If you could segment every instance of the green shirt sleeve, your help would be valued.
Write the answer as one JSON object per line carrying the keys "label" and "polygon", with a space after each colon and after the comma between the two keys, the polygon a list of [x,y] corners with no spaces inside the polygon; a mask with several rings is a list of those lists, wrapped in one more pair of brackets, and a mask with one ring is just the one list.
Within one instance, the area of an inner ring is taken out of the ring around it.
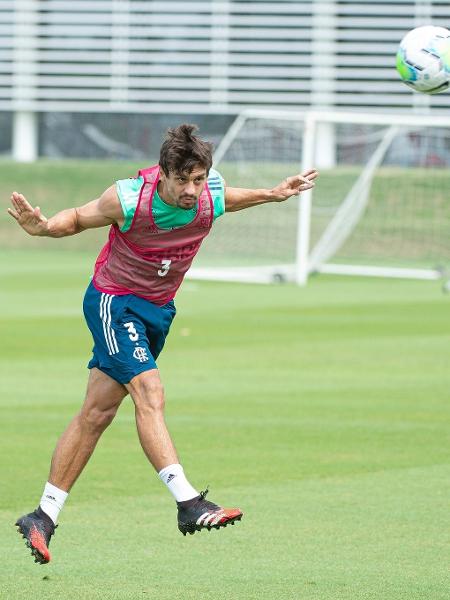
{"label": "green shirt sleeve", "polygon": [[208,177],[208,187],[210,191],[213,202],[214,208],[214,220],[224,214],[225,210],[225,183],[223,178],[219,172],[211,168]]}
{"label": "green shirt sleeve", "polygon": [[116,188],[119,200],[121,204],[124,216],[124,223],[121,229],[122,233],[128,231],[132,223],[139,198],[141,188],[144,181],[142,176],[138,177],[121,180],[116,181]]}

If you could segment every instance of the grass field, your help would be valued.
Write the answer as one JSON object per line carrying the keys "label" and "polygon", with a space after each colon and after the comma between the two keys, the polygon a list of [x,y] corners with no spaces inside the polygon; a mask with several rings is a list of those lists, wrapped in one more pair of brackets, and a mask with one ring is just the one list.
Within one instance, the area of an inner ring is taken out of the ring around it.
{"label": "grass field", "polygon": [[131,400],[125,400],[116,419],[105,434],[85,472],[70,495],[51,546],[54,561],[46,566],[36,566],[13,526],[17,516],[34,508],[40,498],[55,440],[79,406],[84,392],[91,341],[81,315],[81,301],[94,257],[91,253],[3,249],[0,267],[0,388],[1,546],[0,597],[5,600],[42,599],[267,600],[447,600],[449,592],[448,550],[450,541],[449,391],[450,387],[450,301],[437,283],[317,277],[304,290],[289,286],[248,286],[186,282],[178,298],[178,314],[159,364],[167,391],[167,418],[188,475],[197,488],[210,484],[211,499],[244,509],[244,519],[233,528],[183,537],[177,530],[174,502],[145,461],[136,436]]}

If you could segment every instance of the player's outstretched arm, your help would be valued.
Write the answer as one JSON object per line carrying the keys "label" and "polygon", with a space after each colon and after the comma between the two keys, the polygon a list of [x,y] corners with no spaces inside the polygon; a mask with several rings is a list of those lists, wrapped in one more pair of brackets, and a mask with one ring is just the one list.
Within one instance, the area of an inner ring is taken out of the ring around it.
{"label": "player's outstretched arm", "polygon": [[287,178],[274,188],[270,189],[252,189],[225,187],[225,210],[228,212],[236,211],[255,206],[269,202],[282,202],[293,196],[310,189],[314,186],[314,180],[318,177],[318,173],[315,169],[311,169],[302,174],[295,175]]}
{"label": "player's outstretched arm", "polygon": [[33,207],[21,193],[13,192],[11,198],[12,208],[8,208],[8,212],[27,233],[33,236],[64,237],[76,234],[86,229],[101,227],[117,223],[121,224],[123,220],[123,214],[119,199],[118,199],[115,185],[109,188],[98,198],[80,207],[67,209],[59,212],[50,218],[46,218],[41,212],[40,207]]}

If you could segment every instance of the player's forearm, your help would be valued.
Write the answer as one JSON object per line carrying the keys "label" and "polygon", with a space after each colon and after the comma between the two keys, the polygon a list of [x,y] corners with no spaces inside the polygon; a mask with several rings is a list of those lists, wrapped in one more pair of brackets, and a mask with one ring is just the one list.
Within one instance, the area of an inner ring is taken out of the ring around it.
{"label": "player's forearm", "polygon": [[42,233],[42,235],[50,237],[57,238],[74,235],[83,230],[78,221],[77,211],[74,207],[69,209],[66,209],[57,213],[52,217],[48,219],[47,226],[47,231]]}
{"label": "player's forearm", "polygon": [[276,201],[272,190],[266,189],[227,188],[226,187],[225,198],[225,209],[227,212],[231,212],[240,210],[270,202]]}

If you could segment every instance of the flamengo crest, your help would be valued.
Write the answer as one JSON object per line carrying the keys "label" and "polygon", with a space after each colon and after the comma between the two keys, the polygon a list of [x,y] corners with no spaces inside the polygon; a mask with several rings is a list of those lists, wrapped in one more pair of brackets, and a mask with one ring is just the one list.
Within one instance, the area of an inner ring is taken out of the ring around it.
{"label": "flamengo crest", "polygon": [[148,357],[146,348],[141,347],[137,346],[134,350],[133,355],[133,357],[141,362],[146,362],[150,359]]}

